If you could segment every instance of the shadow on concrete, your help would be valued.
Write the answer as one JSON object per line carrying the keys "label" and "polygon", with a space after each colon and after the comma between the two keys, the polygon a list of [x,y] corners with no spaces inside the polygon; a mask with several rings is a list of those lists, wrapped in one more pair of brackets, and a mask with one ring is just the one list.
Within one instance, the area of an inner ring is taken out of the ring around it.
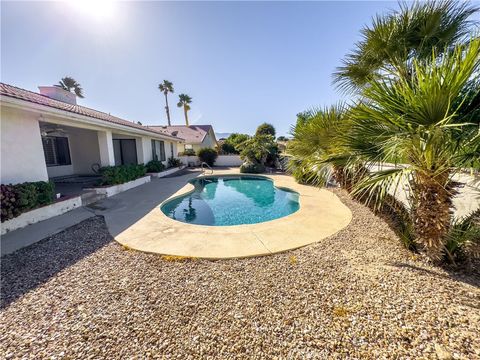
{"label": "shadow on concrete", "polygon": [[74,264],[112,242],[112,238],[108,232],[103,218],[97,216],[83,221],[63,231],[34,244],[2,257],[1,264],[0,308],[4,308],[17,299],[48,281],[58,273]]}
{"label": "shadow on concrete", "polygon": [[135,223],[166,199],[186,185],[189,180],[199,175],[202,171],[194,170],[187,170],[178,175],[167,178],[155,179],[151,182],[91,205],[86,208],[98,215],[83,221],[41,241],[10,254],[2,256],[1,261],[0,308],[4,308],[19,298],[50,280],[58,273],[99,250],[113,241],[112,237],[117,235]]}
{"label": "shadow on concrete", "polygon": [[188,181],[198,176],[202,172],[197,169],[185,169],[179,175],[157,179],[152,179],[151,182],[109,198],[100,201],[88,206],[96,215],[100,215],[104,217],[110,234],[114,237],[121,233],[137,222],[154,209],[158,207],[161,203],[186,185]]}

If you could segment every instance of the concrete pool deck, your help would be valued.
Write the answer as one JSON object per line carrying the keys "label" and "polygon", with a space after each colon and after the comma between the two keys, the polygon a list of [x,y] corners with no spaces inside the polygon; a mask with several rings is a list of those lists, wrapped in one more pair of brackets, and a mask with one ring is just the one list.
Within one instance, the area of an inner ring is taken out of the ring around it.
{"label": "concrete pool deck", "polygon": [[[160,209],[160,204],[167,199],[161,197],[156,200],[152,198],[152,203],[156,203],[154,207],[138,220],[121,231],[113,231],[113,235],[116,241],[129,248],[146,252],[169,255],[211,259],[232,258],[266,255],[293,249],[317,242],[340,231],[350,223],[352,216],[351,212],[339,199],[336,195],[326,190],[297,184],[292,177],[279,174],[264,175],[274,181],[275,186],[289,188],[299,193],[300,209],[296,212],[283,218],[256,224],[228,226],[209,226],[188,224],[174,220],[166,216]],[[191,175],[169,179],[177,182],[182,181],[183,187],[167,198],[170,199],[192,191],[194,187],[187,181],[198,175]],[[226,175],[239,174],[238,169],[214,170],[213,175]],[[110,230],[113,221],[121,223],[122,219],[116,219],[109,214],[106,220]]]}

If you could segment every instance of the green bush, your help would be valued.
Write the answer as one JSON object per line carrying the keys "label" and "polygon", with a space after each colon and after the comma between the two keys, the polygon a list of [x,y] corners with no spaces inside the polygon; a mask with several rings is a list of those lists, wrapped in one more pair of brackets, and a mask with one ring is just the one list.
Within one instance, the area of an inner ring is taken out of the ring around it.
{"label": "green bush", "polygon": [[100,173],[102,176],[101,185],[115,185],[125,183],[142,177],[146,174],[147,168],[142,164],[129,164],[131,165],[109,166],[100,168]]}
{"label": "green bush", "polygon": [[27,182],[16,185],[16,190],[18,194],[18,203],[19,209],[23,212],[28,210],[34,208],[37,203],[38,196],[36,187],[34,183]]}
{"label": "green bush", "polygon": [[148,172],[155,173],[163,171],[165,168],[164,164],[161,162],[157,160],[152,160],[146,164],[146,171]]}
{"label": "green bush", "polygon": [[53,202],[55,197],[55,188],[54,183],[49,181],[49,182],[40,181],[34,183],[37,191],[37,202],[39,206],[47,205]]}
{"label": "green bush", "polygon": [[198,151],[198,156],[200,160],[201,161],[206,163],[210,166],[213,166],[218,156],[218,154],[216,150],[211,148],[203,148]]}
{"label": "green bush", "polygon": [[2,184],[0,190],[1,212],[1,222],[14,218],[22,213],[41,206],[47,205],[53,202],[54,198],[54,184],[51,182],[46,182],[41,181],[37,182],[29,182],[13,185],[12,184],[6,185]]}
{"label": "green bush", "polygon": [[265,167],[263,164],[257,163],[248,163],[248,162],[241,165],[240,170],[241,173],[262,173],[265,171]]}
{"label": "green bush", "polygon": [[180,159],[172,157],[171,156],[168,160],[168,166],[171,167],[178,167],[182,165],[182,163]]}
{"label": "green bush", "polygon": [[196,154],[194,150],[192,149],[185,149],[185,152],[184,150],[183,155],[188,156],[195,156]]}

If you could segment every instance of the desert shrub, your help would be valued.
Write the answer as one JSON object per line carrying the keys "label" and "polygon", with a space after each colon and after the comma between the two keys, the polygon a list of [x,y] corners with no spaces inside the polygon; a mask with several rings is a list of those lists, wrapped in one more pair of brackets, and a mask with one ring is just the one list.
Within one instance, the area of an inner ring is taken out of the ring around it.
{"label": "desert shrub", "polygon": [[227,154],[239,154],[240,150],[237,148],[242,146],[240,145],[250,138],[250,136],[246,134],[234,133],[232,133],[224,142],[221,146],[221,149],[222,153]]}
{"label": "desert shrub", "polygon": [[109,166],[100,168],[100,174],[103,176],[101,181],[102,185],[115,185],[120,184],[134,180],[144,176],[147,170],[144,164],[129,164],[131,165]]}
{"label": "desert shrub", "polygon": [[252,163],[248,162],[241,165],[240,170],[241,173],[261,173],[265,171],[265,167],[263,164],[257,163]]}
{"label": "desert shrub", "polygon": [[476,258],[480,257],[480,209],[477,210],[462,218],[454,220],[446,237],[445,250],[445,255],[451,263],[455,263],[459,261],[469,260],[471,258]]}
{"label": "desert shrub", "polygon": [[180,159],[172,157],[171,156],[168,160],[168,166],[171,167],[178,167],[182,165],[182,161]]}
{"label": "desert shrub", "polygon": [[54,184],[51,182],[38,181],[40,182],[29,182],[13,185],[12,184],[6,185],[2,184],[0,192],[1,210],[1,221],[3,222],[18,216],[22,213],[38,207],[52,203],[54,199]]}
{"label": "desert shrub", "polygon": [[198,156],[200,160],[201,161],[206,163],[210,166],[213,166],[218,156],[218,152],[214,149],[208,148],[203,148],[198,151]]}
{"label": "desert shrub", "polygon": [[146,171],[148,172],[155,173],[163,171],[165,169],[165,165],[161,162],[157,160],[152,160],[146,164]]}

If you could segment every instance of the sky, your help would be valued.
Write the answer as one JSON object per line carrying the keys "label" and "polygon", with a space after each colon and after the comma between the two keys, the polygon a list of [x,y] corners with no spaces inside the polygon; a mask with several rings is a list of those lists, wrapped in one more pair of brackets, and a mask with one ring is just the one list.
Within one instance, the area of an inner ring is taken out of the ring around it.
{"label": "sky", "polygon": [[287,135],[296,118],[296,114],[309,108],[333,104],[344,96],[332,84],[332,73],[360,36],[359,31],[375,15],[398,7],[396,2],[116,2],[109,1],[74,0],[63,2],[41,2],[1,1],[1,81],[33,91],[40,85],[53,85],[66,75],[73,77],[83,86],[85,97],[77,103],[132,121],[139,121],[146,125],[166,124],[164,96],[158,91],[158,84],[165,79],[173,81],[175,92],[169,98],[173,124],[184,124],[183,109],[177,108],[178,94],[185,93],[193,98],[189,117],[191,124],[212,124],[216,132],[253,133],[260,123],[269,122],[277,128],[277,135]]}

